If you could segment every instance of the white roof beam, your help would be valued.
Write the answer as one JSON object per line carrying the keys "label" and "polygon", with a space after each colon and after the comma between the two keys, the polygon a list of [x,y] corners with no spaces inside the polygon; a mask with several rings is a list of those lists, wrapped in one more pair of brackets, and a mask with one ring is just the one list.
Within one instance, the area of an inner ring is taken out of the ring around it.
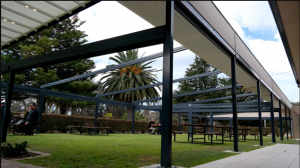
{"label": "white roof beam", "polygon": [[78,1],[72,1],[78,4],[83,7],[85,7],[85,4],[82,3]]}
{"label": "white roof beam", "polygon": [[47,16],[56,20],[59,20],[59,18],[51,14],[46,12],[39,8],[35,6],[33,6],[25,2],[21,1],[14,1],[20,4],[25,6],[26,7],[27,6],[31,9],[36,9],[37,11],[35,12],[38,12],[42,14]]}
{"label": "white roof beam", "polygon": [[2,32],[1,35],[1,36],[14,40],[18,41],[18,38],[17,38],[3,34]]}
{"label": "white roof beam", "polygon": [[28,15],[27,15],[24,13],[19,12],[13,9],[7,7],[3,5],[1,5],[1,8],[5,9],[16,14],[31,20],[37,22],[46,26],[48,25],[48,24],[44,22],[34,18]]}
{"label": "white roof beam", "polygon": [[5,19],[10,22],[14,22],[14,24],[16,24],[20,26],[24,27],[31,30],[37,31],[38,30],[34,28],[23,24],[19,22],[12,19],[1,16],[1,19]]}
{"label": "white roof beam", "polygon": [[69,10],[65,8],[50,1],[43,1],[53,6],[55,6],[55,7],[60,9],[70,14],[71,14],[73,13]]}
{"label": "white roof beam", "polygon": [[5,29],[12,32],[25,36],[27,36],[27,34],[21,32],[10,28],[5,26],[1,25],[1,28]]}

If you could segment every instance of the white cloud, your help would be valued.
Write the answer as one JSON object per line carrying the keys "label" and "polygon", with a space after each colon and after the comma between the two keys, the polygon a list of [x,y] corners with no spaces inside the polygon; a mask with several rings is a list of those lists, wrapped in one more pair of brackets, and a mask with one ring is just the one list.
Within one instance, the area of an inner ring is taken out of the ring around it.
{"label": "white cloud", "polygon": [[[287,59],[275,22],[269,7],[268,2],[214,2],[238,34],[254,54],[270,75],[291,70]],[[78,14],[81,20],[86,20],[86,22],[80,29],[84,31],[89,35],[87,38],[89,43],[126,34],[151,28],[153,28],[153,26],[117,2],[109,2],[103,1]],[[174,79],[181,78],[184,76],[186,68],[194,61],[194,54],[188,50],[174,55],[174,65],[173,77]],[[299,98],[295,91],[296,87],[294,79],[292,74],[275,75],[273,78],[289,99],[299,100]],[[109,54],[109,55],[95,57],[91,58],[96,62],[96,67],[94,70],[102,69],[114,62],[108,60],[108,58],[116,54]],[[163,46],[161,45],[139,48],[140,55],[146,52],[144,56],[146,56],[163,51]],[[270,34],[274,36],[274,40],[270,41],[258,38],[251,37],[251,33]],[[163,59],[159,58],[151,65],[157,69],[162,69]],[[157,72],[158,81],[162,81],[162,72]],[[249,30],[250,34],[245,35],[244,29]],[[174,47],[181,46],[175,40]],[[179,84],[174,84],[173,89],[177,88]],[[102,75],[100,74],[96,78],[98,81]]]}
{"label": "white cloud", "polygon": [[[219,9],[225,17],[252,52],[266,70],[277,84],[290,101],[299,101],[299,90],[296,86],[294,78],[292,72],[286,73],[279,75],[273,75],[276,74],[291,71],[291,68],[287,58],[286,53],[284,48],[273,17],[268,2],[236,2],[238,1],[231,2],[218,1],[214,2]],[[274,36],[274,40],[265,40],[262,38],[254,38],[250,36],[246,36],[243,28],[248,30],[253,33],[268,34]]]}

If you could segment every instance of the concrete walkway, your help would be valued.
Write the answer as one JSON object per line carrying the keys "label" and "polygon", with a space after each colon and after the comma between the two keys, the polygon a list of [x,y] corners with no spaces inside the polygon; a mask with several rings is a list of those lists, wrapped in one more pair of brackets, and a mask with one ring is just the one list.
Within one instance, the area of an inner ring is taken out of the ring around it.
{"label": "concrete walkway", "polygon": [[36,166],[28,164],[21,163],[14,161],[3,159],[1,159],[1,168],[42,168],[44,167]]}
{"label": "concrete walkway", "polygon": [[252,151],[248,152],[243,152],[240,154],[219,160],[193,167],[194,168],[250,168],[299,168],[299,145],[281,144],[277,144],[275,145],[269,146]]}

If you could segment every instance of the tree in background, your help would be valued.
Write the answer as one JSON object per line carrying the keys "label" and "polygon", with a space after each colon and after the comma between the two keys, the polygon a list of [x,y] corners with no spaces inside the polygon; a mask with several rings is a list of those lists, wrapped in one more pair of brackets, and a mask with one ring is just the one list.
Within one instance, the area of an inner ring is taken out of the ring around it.
{"label": "tree in background", "polygon": [[[101,78],[101,82],[104,78],[106,80],[103,82],[104,92],[105,93],[117,91],[134,88],[147,85],[150,85],[158,82],[156,74],[153,73],[159,71],[153,68],[149,65],[155,61],[147,61],[128,66],[108,72],[107,72],[105,76]],[[148,89],[137,90],[135,91],[118,94],[107,96],[107,98],[118,101],[127,102],[132,103],[130,102],[139,100],[159,97],[158,91],[154,88],[146,88]],[[137,59],[139,58],[138,53],[138,49],[134,50],[128,50],[125,52],[118,52],[118,54],[113,57],[108,58],[118,64],[120,64]],[[132,120],[132,108],[127,108],[127,120]],[[106,67],[115,66],[115,64],[113,64]],[[156,87],[160,90],[161,90],[161,87]]]}
{"label": "tree in background", "polygon": [[[232,83],[230,78],[218,78],[217,75],[212,75],[205,77],[183,81],[179,82],[178,89],[174,91],[174,94],[178,94],[203,90],[231,85]],[[232,94],[231,88],[229,89],[212,92],[181,97],[175,98],[173,99],[173,103],[176,104],[193,101],[204,100],[222,97],[231,96]],[[189,66],[191,67],[187,69],[185,73],[185,77],[191,76],[204,73],[211,72],[217,70],[217,69],[203,59],[196,55],[194,61],[195,62]],[[244,101],[255,100],[257,99],[257,96],[252,96],[248,97],[237,98],[238,102]],[[237,88],[237,94],[243,94],[251,92],[246,88]],[[221,100],[213,102],[208,102],[204,104],[217,103],[228,103],[233,101],[229,99],[227,100]],[[225,125],[229,124],[229,121],[219,121],[220,125]],[[209,113],[202,113],[203,115]]]}
{"label": "tree in background", "polygon": [[[86,22],[84,21],[80,21],[77,14],[72,17],[52,26],[33,36],[29,37],[18,43],[1,51],[1,63],[9,62],[36,56],[42,54],[46,54],[50,52],[62,50],[80,45],[88,41],[84,38],[88,35],[83,31],[77,29]],[[25,84],[32,80],[32,85],[35,87],[39,87],[44,84],[71,77],[88,73],[95,67],[95,63],[89,59],[78,60],[40,67],[23,70],[17,72],[15,83],[18,84]],[[85,95],[88,96],[94,96],[93,91],[97,90],[98,84],[92,81],[95,76],[88,77],[47,88],[48,89]],[[83,107],[94,105],[94,103],[51,97],[47,97],[45,102],[49,105],[55,105],[56,109],[59,109],[61,114],[65,114],[72,106]],[[8,73],[1,76],[3,81],[7,81]],[[26,99],[26,94],[22,97]]]}

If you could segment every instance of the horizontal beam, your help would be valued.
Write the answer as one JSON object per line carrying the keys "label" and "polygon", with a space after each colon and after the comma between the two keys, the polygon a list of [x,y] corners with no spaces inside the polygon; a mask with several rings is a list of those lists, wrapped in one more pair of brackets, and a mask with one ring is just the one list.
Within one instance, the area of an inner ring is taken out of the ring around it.
{"label": "horizontal beam", "polygon": [[[238,120],[259,120],[259,118],[257,117],[238,117]],[[230,117],[213,117],[213,120],[230,120]],[[271,118],[269,117],[262,117],[262,120],[271,120]],[[279,117],[274,117],[275,120],[279,120]]]}
{"label": "horizontal beam", "polygon": [[[174,104],[172,107],[175,109],[190,109],[188,108],[195,109],[215,109],[224,110],[220,108],[232,108],[232,104],[217,105],[213,104],[199,104],[187,105],[189,104],[184,105],[180,105]],[[146,110],[147,109],[151,110],[158,109],[162,109],[162,105],[152,106],[136,105],[135,108],[138,109],[142,109]],[[251,108],[258,108],[257,105],[248,105],[238,104],[238,108],[244,108],[242,109]],[[270,107],[267,105],[262,105],[262,107]]]}
{"label": "horizontal beam", "polygon": [[[138,90],[154,87],[159,86],[163,84],[161,81],[160,83],[158,83],[150,85],[143,86],[135,88],[128,89],[119,91],[112,92],[98,95],[95,96],[97,97],[103,97],[105,96],[117,94],[129,92],[133,91]],[[222,73],[221,71],[217,70],[215,71],[214,71],[206,73],[196,75],[183,78],[181,78],[173,80],[173,84],[174,83],[178,82],[192,79],[199,78],[207,76],[214,75],[221,73]]]}
{"label": "horizontal beam", "polygon": [[[227,96],[225,97],[215,98],[206,100],[202,100],[189,102],[181,103],[182,104],[190,104],[203,103],[217,101],[223,100],[232,99],[232,96]],[[237,98],[252,96],[254,96],[257,94],[253,93],[249,93],[245,94],[241,94],[237,95]]]}
{"label": "horizontal beam", "polygon": [[11,66],[11,70],[22,70],[30,68],[42,67],[42,66],[55,64],[59,63],[88,58],[96,56],[119,52],[131,49],[149,46],[153,45],[160,44],[164,41],[164,35],[165,27],[163,26],[153,28],[137,32],[116,37],[108,39],[87,44],[70,48],[63,50],[51,52],[50,53],[37,56],[3,64],[1,64],[1,73],[8,73],[8,67]]}
{"label": "horizontal beam", "polygon": [[[158,58],[163,56],[163,53],[161,52],[146,57],[142,57],[142,58],[127,62],[117,65],[102,69],[92,72],[84,74],[69,78],[58,81],[57,81],[43,85],[42,84],[41,88],[44,88],[60,84],[83,78],[98,74],[103,73],[117,69],[142,62],[143,62]],[[186,48],[182,46],[180,47],[174,48],[173,52],[176,53],[181,51],[186,50]],[[103,97],[98,95],[95,97]]]}
{"label": "horizontal beam", "polygon": [[[13,91],[21,92],[26,93],[39,94],[44,91],[44,95],[47,96],[57,97],[75,100],[82,101],[92,102],[96,102],[98,101],[100,103],[118,106],[127,107],[133,107],[134,105],[134,104],[122,102],[111,100],[104,99],[92,97],[81,95],[63,92],[50,90],[46,89],[42,89],[29,86],[19,85],[15,84],[14,87]],[[2,89],[6,90],[7,86],[7,83],[3,82],[1,82],[1,89]]]}
{"label": "horizontal beam", "polygon": [[[221,87],[217,88],[214,88],[203,90],[192,92],[185,93],[173,95],[173,98],[179,97],[192,95],[196,94],[200,94],[210,92],[222,90],[229,89],[231,89],[232,86],[231,85],[229,86]],[[157,98],[148,99],[139,101],[134,101],[131,103],[137,104],[135,103],[150,102],[160,100],[163,98],[161,97]],[[238,84],[235,86],[240,87],[243,85]]]}
{"label": "horizontal beam", "polygon": [[[192,109],[193,114],[194,113],[213,112],[221,112],[228,113],[234,111],[231,109]],[[256,108],[254,109],[238,109],[238,112],[254,112],[258,113],[258,109]],[[186,109],[181,109],[179,110],[173,110],[173,113],[184,112],[188,112],[188,110]],[[270,112],[270,109],[262,109],[262,112]]]}

